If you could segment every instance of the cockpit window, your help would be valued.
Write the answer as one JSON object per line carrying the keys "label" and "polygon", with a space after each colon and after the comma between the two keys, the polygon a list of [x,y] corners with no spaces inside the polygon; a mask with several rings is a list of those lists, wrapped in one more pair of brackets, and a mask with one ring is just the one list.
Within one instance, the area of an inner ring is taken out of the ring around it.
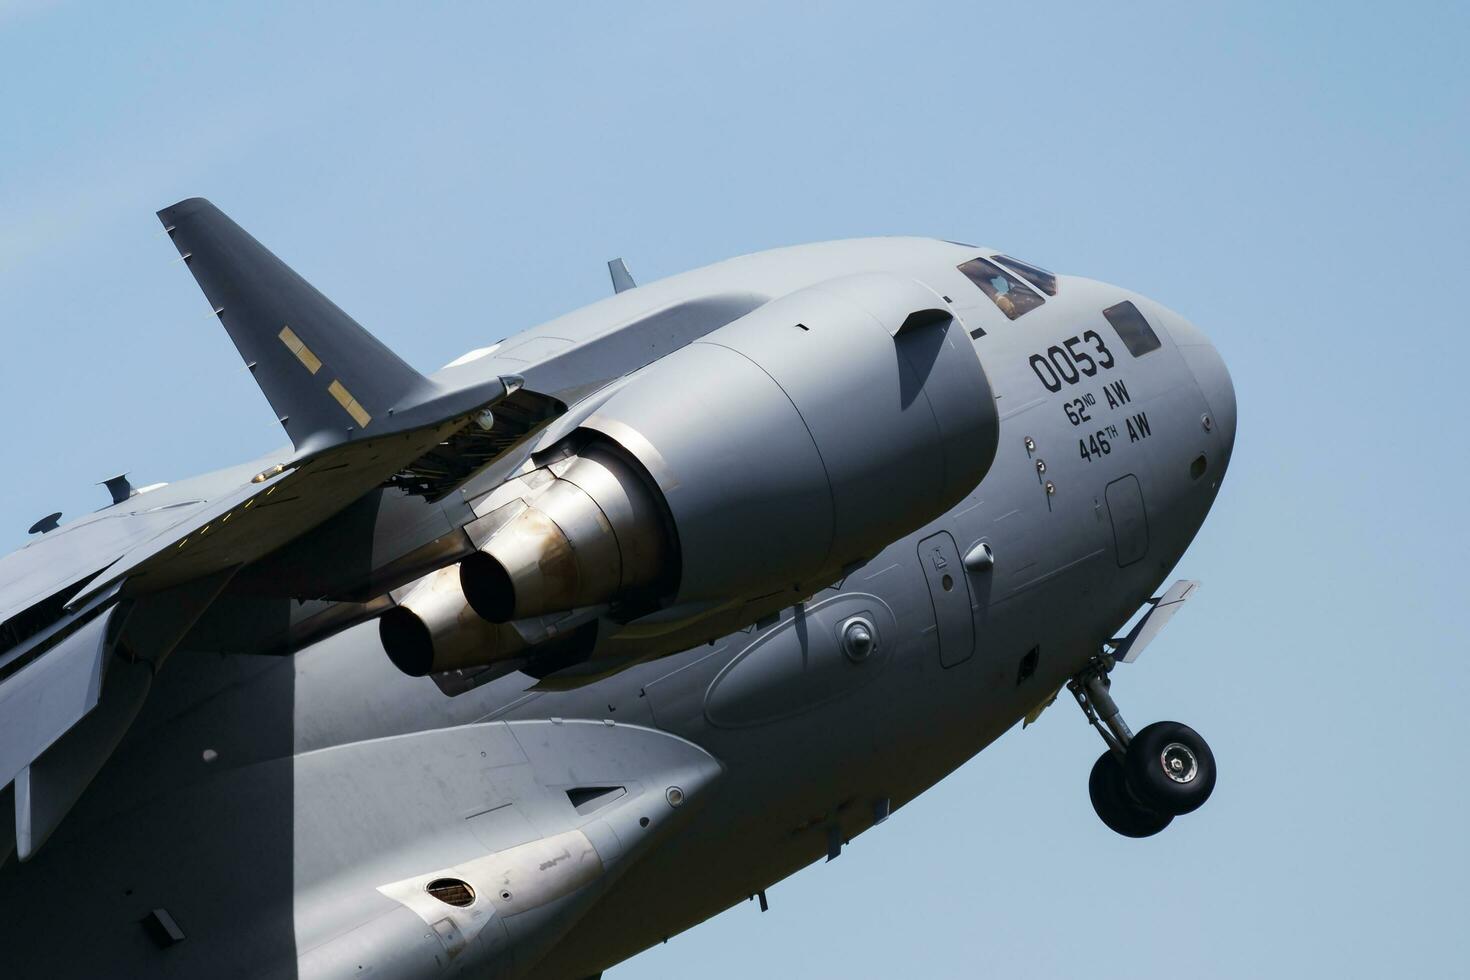
{"label": "cockpit window", "polygon": [[1157,349],[1161,346],[1159,339],[1145,318],[1131,301],[1125,301],[1103,310],[1103,314],[1116,331],[1123,342],[1133,356],[1138,357]]}
{"label": "cockpit window", "polygon": [[1008,273],[996,265],[982,258],[976,258],[962,264],[957,268],[985,293],[1009,319],[1014,320],[1044,303],[1042,297],[1018,278]]}
{"label": "cockpit window", "polygon": [[994,261],[1017,273],[1048,296],[1057,296],[1057,280],[1054,274],[1038,267],[1005,255],[994,255]]}

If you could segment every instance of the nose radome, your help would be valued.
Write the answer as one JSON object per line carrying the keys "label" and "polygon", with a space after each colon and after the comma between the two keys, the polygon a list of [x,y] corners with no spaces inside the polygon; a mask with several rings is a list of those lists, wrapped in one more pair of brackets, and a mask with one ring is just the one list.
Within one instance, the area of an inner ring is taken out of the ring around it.
{"label": "nose radome", "polygon": [[1194,375],[1209,408],[1213,425],[1224,446],[1224,463],[1228,464],[1235,437],[1237,417],[1236,398],[1232,380],[1223,360],[1214,346],[1202,332],[1181,317],[1174,316],[1169,318],[1169,331],[1186,363]]}

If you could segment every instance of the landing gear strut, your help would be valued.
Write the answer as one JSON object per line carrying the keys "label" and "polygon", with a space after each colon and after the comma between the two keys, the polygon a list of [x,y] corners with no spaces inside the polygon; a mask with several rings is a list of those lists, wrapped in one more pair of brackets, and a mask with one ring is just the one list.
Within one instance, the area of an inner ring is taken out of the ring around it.
{"label": "landing gear strut", "polygon": [[1089,722],[1095,727],[1109,747],[1093,766],[1088,784],[1094,810],[1109,828],[1127,837],[1148,837],[1166,828],[1174,817],[1194,811],[1208,799],[1216,782],[1215,759],[1206,742],[1193,729],[1173,721],[1155,722],[1135,734],[1129,728],[1109,692],[1110,682],[1108,675],[1114,664],[1113,657],[1103,653],[1067,684]]}

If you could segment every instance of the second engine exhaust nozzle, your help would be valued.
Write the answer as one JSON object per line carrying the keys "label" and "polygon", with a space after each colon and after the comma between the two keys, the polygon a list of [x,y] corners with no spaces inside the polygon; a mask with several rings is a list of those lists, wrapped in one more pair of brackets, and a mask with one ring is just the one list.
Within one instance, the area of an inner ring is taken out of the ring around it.
{"label": "second engine exhaust nozzle", "polygon": [[406,674],[419,677],[443,671],[484,665],[513,656],[526,647],[517,632],[510,627],[489,623],[470,609],[460,588],[458,566],[448,566],[426,576],[410,589],[398,605],[384,613],[379,622],[380,639],[391,661]]}
{"label": "second engine exhaust nozzle", "polygon": [[417,581],[379,621],[380,637],[392,662],[411,677],[488,665],[524,656],[577,656],[587,653],[595,631],[566,615],[578,609],[653,596],[679,567],[669,523],[643,472],[617,448],[595,437],[573,453],[547,465],[535,487],[521,496],[520,510],[474,553]]}

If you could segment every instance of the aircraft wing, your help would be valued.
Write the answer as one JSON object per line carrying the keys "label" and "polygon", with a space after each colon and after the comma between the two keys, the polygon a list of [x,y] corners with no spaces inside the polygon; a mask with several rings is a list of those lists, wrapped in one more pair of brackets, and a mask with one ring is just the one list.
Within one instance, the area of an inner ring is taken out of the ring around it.
{"label": "aircraft wing", "polygon": [[535,426],[566,408],[560,402],[524,390],[520,377],[477,378],[462,384],[434,381],[413,369],[209,202],[192,198],[158,212],[167,232],[290,438],[291,446],[263,460],[134,498],[50,532],[0,562],[0,709],[5,712],[6,751],[0,752],[0,788],[15,780],[18,812],[23,857],[51,828],[30,823],[37,813],[57,813],[56,800],[33,800],[34,787],[58,785],[55,778],[27,771],[100,700],[110,659],[97,652],[118,642],[154,648],[137,654],[157,666],[240,569],[300,538],[380,486],[394,485],[431,500],[444,495]]}
{"label": "aircraft wing", "polygon": [[443,388],[413,369],[209,202],[196,197],[158,212],[161,221],[292,441],[294,449],[144,543],[131,547],[68,604],[73,610],[113,584],[125,580],[124,595],[153,592],[259,559],[314,527],[480,419],[489,420],[488,409],[521,388],[518,378],[497,378],[458,388]]}

